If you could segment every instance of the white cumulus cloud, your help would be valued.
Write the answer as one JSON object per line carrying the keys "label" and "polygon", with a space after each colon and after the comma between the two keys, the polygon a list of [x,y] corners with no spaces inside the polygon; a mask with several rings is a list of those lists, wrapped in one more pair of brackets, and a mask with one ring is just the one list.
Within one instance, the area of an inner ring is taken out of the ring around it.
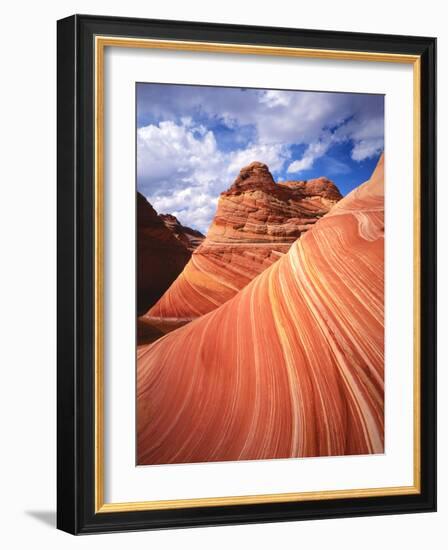
{"label": "white cumulus cloud", "polygon": [[152,124],[138,129],[137,136],[137,159],[139,191],[144,194],[159,213],[173,213],[183,224],[192,226],[206,232],[215,212],[219,194],[230,186],[242,167],[256,160],[266,163],[273,172],[282,168],[289,155],[288,147],[281,144],[250,144],[246,147],[235,151],[223,152],[219,150],[213,132],[201,126],[195,126],[190,119],[182,119],[178,125],[172,121],[163,121],[156,125]]}
{"label": "white cumulus cloud", "polygon": [[380,153],[383,149],[384,143],[383,139],[369,139],[365,140],[361,140],[356,143],[351,153],[352,159],[356,161],[361,161],[375,156]]}
{"label": "white cumulus cloud", "polygon": [[287,173],[295,173],[297,174],[303,171],[311,169],[315,161],[316,160],[324,155],[328,150],[332,142],[332,135],[328,132],[326,132],[319,141],[311,143],[306,149],[301,159],[293,161],[287,168]]}

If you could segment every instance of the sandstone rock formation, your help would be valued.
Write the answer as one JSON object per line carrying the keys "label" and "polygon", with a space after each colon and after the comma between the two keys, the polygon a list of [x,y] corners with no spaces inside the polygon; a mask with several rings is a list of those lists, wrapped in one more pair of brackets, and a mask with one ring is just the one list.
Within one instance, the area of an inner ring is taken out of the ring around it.
{"label": "sandstone rock formation", "polygon": [[137,373],[137,452],[139,464],[154,464],[380,453],[384,450],[384,221],[383,162],[382,158],[370,180],[342,200],[291,247],[289,251],[222,306],[139,350]]}
{"label": "sandstone rock formation", "polygon": [[202,233],[189,227],[183,226],[175,216],[171,214],[160,214],[160,217],[166,226],[181,243],[191,252],[192,252],[201,244],[205,237]]}
{"label": "sandstone rock formation", "polygon": [[267,166],[259,162],[254,162],[242,170],[229,190],[221,194],[216,213],[205,240],[194,252],[191,259],[180,276],[164,295],[142,320],[151,323],[160,323],[161,319],[188,321],[211,311],[231,298],[261,272],[278,260],[298,237],[329,211],[341,197],[337,188],[330,180],[323,178],[308,181],[275,183]]}
{"label": "sandstone rock formation", "polygon": [[191,256],[192,251],[201,241],[204,237],[198,232],[182,226],[174,216],[159,216],[152,206],[141,194],[137,192],[137,310],[139,315],[145,313],[163,294],[181,272]]}

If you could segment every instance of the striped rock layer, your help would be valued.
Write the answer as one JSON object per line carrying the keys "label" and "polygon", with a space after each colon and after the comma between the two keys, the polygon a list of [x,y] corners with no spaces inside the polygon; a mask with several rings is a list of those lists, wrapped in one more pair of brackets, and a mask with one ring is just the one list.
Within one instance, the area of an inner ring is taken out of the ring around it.
{"label": "striped rock layer", "polygon": [[383,162],[382,158],[370,180],[339,202],[329,214],[319,221],[290,248],[289,252],[218,309],[170,333],[151,345],[139,348],[137,367],[137,451],[139,464],[156,464],[380,453],[384,451],[384,225]]}
{"label": "striped rock layer", "polygon": [[323,178],[307,181],[275,183],[266,164],[255,162],[241,170],[240,174],[229,190],[221,194],[215,217],[204,241],[195,251],[182,273],[164,295],[150,310],[145,318],[149,323],[161,319],[193,319],[211,311],[230,299],[260,273],[277,261],[290,247],[295,240],[330,210],[341,197],[337,188],[330,180]]}

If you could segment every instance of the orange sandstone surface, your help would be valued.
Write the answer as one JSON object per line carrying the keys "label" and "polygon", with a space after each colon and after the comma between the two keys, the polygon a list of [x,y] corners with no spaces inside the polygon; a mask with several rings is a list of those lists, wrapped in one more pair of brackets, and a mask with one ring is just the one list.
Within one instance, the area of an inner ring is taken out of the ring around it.
{"label": "orange sandstone surface", "polygon": [[139,464],[156,464],[382,453],[384,449],[384,220],[383,161],[382,157],[370,180],[349,194],[292,245],[288,252],[220,307],[163,337],[153,344],[139,347],[137,369],[137,458]]}

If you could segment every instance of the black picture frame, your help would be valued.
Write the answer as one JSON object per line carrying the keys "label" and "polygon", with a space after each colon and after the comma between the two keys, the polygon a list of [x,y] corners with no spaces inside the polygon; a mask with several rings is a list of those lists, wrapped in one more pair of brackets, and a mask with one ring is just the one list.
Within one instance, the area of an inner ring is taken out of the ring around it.
{"label": "black picture frame", "polygon": [[[57,22],[58,74],[57,81],[58,103],[57,109],[58,247],[58,288],[57,295],[58,335],[57,411],[58,421],[57,494],[57,528],[73,534],[314,519],[436,511],[436,123],[436,38],[265,27],[79,15],[74,15]],[[94,326],[95,304],[94,287],[95,265],[94,226],[95,219],[94,196],[95,133],[94,122],[94,39],[97,35],[255,45],[416,55],[421,60],[421,201],[420,206],[421,232],[421,308],[420,327],[421,349],[421,440],[421,489],[419,494],[204,507],[95,513],[94,427],[95,405],[94,376]]]}

